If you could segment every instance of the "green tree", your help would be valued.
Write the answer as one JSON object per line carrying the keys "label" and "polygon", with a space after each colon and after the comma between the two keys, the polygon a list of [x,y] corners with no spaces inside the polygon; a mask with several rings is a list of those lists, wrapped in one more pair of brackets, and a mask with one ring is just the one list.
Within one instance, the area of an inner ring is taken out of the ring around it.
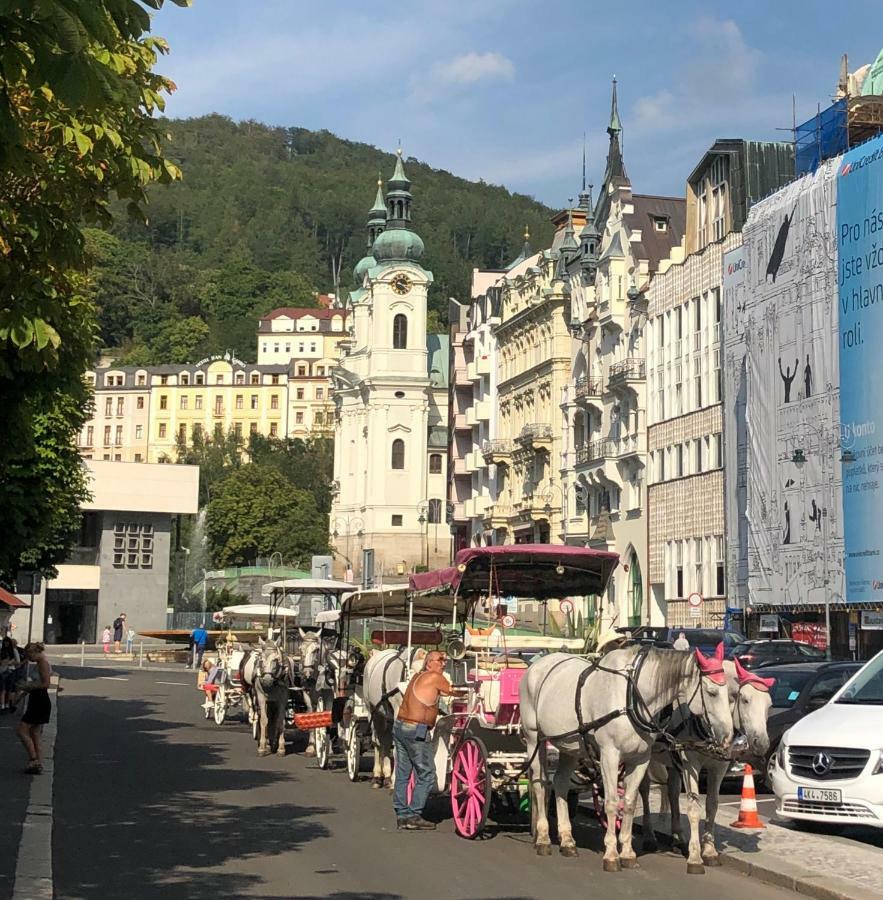
{"label": "green tree", "polygon": [[206,533],[212,564],[218,567],[249,564],[259,557],[279,552],[289,564],[303,565],[311,555],[327,550],[327,529],[310,493],[294,487],[276,468],[249,463],[233,472],[216,486],[206,509]]}
{"label": "green tree", "polygon": [[216,485],[241,466],[243,453],[243,438],[232,429],[225,433],[219,427],[213,434],[207,435],[201,431],[195,432],[189,445],[179,440],[176,448],[177,462],[199,466],[200,472],[199,495],[199,507],[204,507],[208,502]]}
{"label": "green tree", "polygon": [[[137,0],[0,3],[0,389],[2,393],[0,469],[4,474],[0,495],[7,521],[15,523],[15,540],[4,542],[2,573],[9,578],[25,555],[28,564],[47,568],[64,556],[71,531],[60,522],[72,522],[83,496],[80,465],[74,454],[59,449],[81,427],[89,396],[81,376],[93,357],[96,315],[87,294],[88,261],[82,224],[111,224],[110,202],[118,197],[133,216],[140,215],[148,183],[179,178],[179,169],[164,157],[160,144],[162,94],[173,89],[172,83],[151,71],[165,42],[149,36],[150,16]],[[158,9],[163,0],[150,0],[149,5]]]}
{"label": "green tree", "polygon": [[333,439],[325,437],[275,439],[256,434],[250,436],[247,453],[253,462],[278,469],[295,487],[312,493],[318,510],[326,516],[331,510],[330,484],[333,478]]}

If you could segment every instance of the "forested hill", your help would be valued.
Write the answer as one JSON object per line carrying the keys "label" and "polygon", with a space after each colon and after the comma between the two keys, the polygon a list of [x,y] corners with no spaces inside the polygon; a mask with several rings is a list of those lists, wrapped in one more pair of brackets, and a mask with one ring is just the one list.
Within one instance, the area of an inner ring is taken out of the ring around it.
{"label": "forested hill", "polygon": [[[365,221],[374,199],[378,175],[386,182],[393,170],[394,156],[367,145],[347,141],[325,132],[270,127],[214,115],[193,119],[168,121],[167,155],[181,166],[185,177],[178,184],[151,186],[148,226],[130,223],[121,208],[111,235],[90,230],[89,243],[96,259],[95,282],[103,344],[124,348],[126,360],[135,363],[187,361],[230,348],[247,361],[254,358],[256,317],[277,305],[309,305],[313,291],[332,292],[335,266],[340,266],[341,291],[350,289],[352,267],[366,252]],[[413,160],[405,160],[414,196],[413,221],[427,248],[423,263],[435,276],[429,303],[437,324],[444,324],[448,297],[467,298],[472,267],[501,267],[520,253],[525,225],[529,225],[533,246],[548,246],[551,239],[550,210],[532,199],[492,185],[470,182]]]}

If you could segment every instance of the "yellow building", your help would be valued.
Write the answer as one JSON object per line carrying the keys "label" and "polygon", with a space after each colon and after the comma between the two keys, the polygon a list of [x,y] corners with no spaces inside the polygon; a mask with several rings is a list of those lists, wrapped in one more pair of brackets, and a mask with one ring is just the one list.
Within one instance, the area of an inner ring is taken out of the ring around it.
{"label": "yellow building", "polygon": [[150,409],[148,462],[166,462],[175,460],[178,444],[191,444],[195,435],[235,432],[247,441],[250,433],[282,438],[287,435],[288,413],[288,386],[289,366],[280,364],[272,365],[246,364],[234,359],[215,358],[196,365],[158,366],[150,368]]}

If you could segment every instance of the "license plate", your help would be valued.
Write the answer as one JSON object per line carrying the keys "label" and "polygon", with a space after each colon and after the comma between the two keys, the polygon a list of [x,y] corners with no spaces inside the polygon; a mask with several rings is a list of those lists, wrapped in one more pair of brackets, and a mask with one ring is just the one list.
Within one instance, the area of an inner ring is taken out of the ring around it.
{"label": "license plate", "polygon": [[820,789],[814,788],[798,787],[797,794],[799,800],[803,800],[816,802],[837,803],[841,803],[841,791],[833,789]]}

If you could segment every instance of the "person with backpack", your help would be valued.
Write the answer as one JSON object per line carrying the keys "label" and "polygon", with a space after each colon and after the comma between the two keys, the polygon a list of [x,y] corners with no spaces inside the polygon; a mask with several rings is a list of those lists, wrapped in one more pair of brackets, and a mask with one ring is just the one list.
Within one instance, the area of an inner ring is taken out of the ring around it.
{"label": "person with backpack", "polygon": [[192,650],[191,668],[195,670],[199,670],[207,644],[208,634],[203,625],[200,625],[191,632]]}
{"label": "person with backpack", "polygon": [[121,643],[123,639],[124,630],[126,622],[126,615],[124,611],[114,620],[113,625],[114,652],[118,654],[122,652],[121,647]]}

